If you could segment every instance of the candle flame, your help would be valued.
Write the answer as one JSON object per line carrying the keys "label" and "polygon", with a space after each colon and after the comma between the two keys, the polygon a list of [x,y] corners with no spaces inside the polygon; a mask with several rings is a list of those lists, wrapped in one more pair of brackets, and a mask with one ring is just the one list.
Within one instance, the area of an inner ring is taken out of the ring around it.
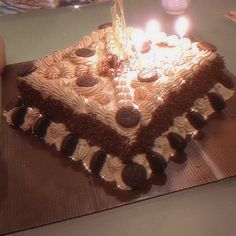
{"label": "candle flame", "polygon": [[141,51],[143,43],[145,42],[145,34],[143,30],[139,29],[136,28],[136,30],[135,28],[132,34],[132,40],[134,44],[135,50],[139,52]]}
{"label": "candle flame", "polygon": [[185,16],[184,18],[183,16],[179,18],[176,23],[176,28],[177,34],[181,37],[179,38],[183,38],[185,34],[186,34],[188,30],[190,25],[189,21]]}
{"label": "candle flame", "polygon": [[148,39],[150,39],[153,43],[157,42],[158,38],[158,34],[160,30],[160,25],[158,21],[154,20],[151,20],[147,23],[146,28],[146,32]]}

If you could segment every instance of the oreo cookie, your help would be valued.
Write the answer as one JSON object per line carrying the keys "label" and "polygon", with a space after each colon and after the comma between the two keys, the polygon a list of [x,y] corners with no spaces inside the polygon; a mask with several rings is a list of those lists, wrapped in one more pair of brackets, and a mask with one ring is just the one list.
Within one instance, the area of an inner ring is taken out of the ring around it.
{"label": "oreo cookie", "polygon": [[162,42],[155,44],[159,47],[164,48],[169,48],[172,46],[168,46],[170,45],[166,42]]}
{"label": "oreo cookie", "polygon": [[7,111],[11,111],[10,110],[16,107],[19,107],[23,105],[23,101],[21,97],[17,96],[19,97],[15,97],[9,101],[5,107],[6,112]]}
{"label": "oreo cookie", "polygon": [[106,22],[108,23],[104,23],[98,26],[98,28],[99,30],[104,29],[111,27],[112,27],[112,23],[110,22]]}
{"label": "oreo cookie", "polygon": [[27,112],[27,108],[24,106],[19,106],[21,107],[16,107],[14,111],[12,113],[11,120],[14,126],[14,127],[18,127],[22,125],[24,123],[24,119]]}
{"label": "oreo cookie", "polygon": [[79,138],[78,134],[75,134],[71,133],[67,135],[62,142],[61,145],[60,153],[65,156],[67,157],[71,156],[74,152],[79,140]]}
{"label": "oreo cookie", "polygon": [[96,85],[97,83],[98,85],[99,79],[95,77],[86,76],[82,76],[78,78],[77,78],[76,82],[77,86],[82,87],[91,87]]}
{"label": "oreo cookie", "polygon": [[94,173],[95,175],[99,175],[100,172],[103,167],[104,164],[107,156],[107,153],[105,151],[101,150],[100,150],[96,152],[95,152],[90,162],[90,163],[89,167],[93,174]]}
{"label": "oreo cookie", "polygon": [[198,44],[197,45],[200,50],[207,51],[215,52],[217,50],[216,46],[208,42],[198,42]]}
{"label": "oreo cookie", "polygon": [[142,69],[138,74],[138,80],[142,82],[152,82],[158,79],[158,75],[155,69]]}
{"label": "oreo cookie", "polygon": [[147,173],[145,168],[141,165],[137,163],[132,163],[134,162],[127,164],[123,169],[121,175],[122,179],[126,185],[132,188],[133,189],[139,189],[143,187],[146,182],[147,177]]}
{"label": "oreo cookie", "polygon": [[40,117],[36,122],[34,125],[33,129],[33,133],[39,137],[42,138],[44,138],[46,134],[48,128],[51,122],[48,118],[44,117]]}
{"label": "oreo cookie", "polygon": [[118,110],[115,117],[117,123],[123,127],[126,128],[131,128],[137,126],[140,120],[140,115],[139,111],[132,106],[127,106],[129,107],[123,107]]}
{"label": "oreo cookie", "polygon": [[82,57],[93,57],[91,56],[95,55],[96,51],[88,48],[80,48],[76,50],[75,53],[77,56]]}
{"label": "oreo cookie", "polygon": [[26,76],[30,74],[36,70],[36,67],[33,62],[29,62],[31,63],[28,63],[24,65],[17,71],[17,75],[21,77],[22,77]]}
{"label": "oreo cookie", "polygon": [[[143,54],[148,53],[146,52],[150,51],[151,48],[150,43],[151,42],[144,42],[143,44],[140,52]],[[133,44],[132,49],[135,53],[137,51],[134,45]]]}
{"label": "oreo cookie", "polygon": [[185,148],[187,144],[185,139],[183,137],[176,133],[172,132],[170,132],[169,134],[168,132],[167,138],[169,142],[170,146],[178,152],[183,152],[183,151]]}
{"label": "oreo cookie", "polygon": [[163,174],[163,173],[167,166],[167,163],[162,155],[156,152],[152,151],[151,152],[147,154],[147,159],[149,163],[150,167],[154,173],[159,174]]}
{"label": "oreo cookie", "polygon": [[226,106],[226,104],[222,96],[222,95],[219,94],[214,92],[210,92],[209,94],[208,92],[208,98],[210,102],[213,109],[217,112],[219,112],[223,110]]}
{"label": "oreo cookie", "polygon": [[194,111],[191,111],[187,113],[186,116],[186,117],[191,125],[197,130],[199,130],[203,128],[206,124],[206,122],[203,116],[198,112]]}

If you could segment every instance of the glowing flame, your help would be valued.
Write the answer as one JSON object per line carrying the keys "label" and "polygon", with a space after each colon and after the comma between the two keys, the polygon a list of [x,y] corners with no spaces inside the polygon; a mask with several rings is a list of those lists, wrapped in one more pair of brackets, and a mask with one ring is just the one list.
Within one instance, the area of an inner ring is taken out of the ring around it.
{"label": "glowing flame", "polygon": [[139,52],[142,50],[143,43],[144,43],[146,38],[145,35],[144,31],[140,29],[134,29],[134,30],[132,34],[132,40],[134,44],[135,49],[138,53]]}
{"label": "glowing flame", "polygon": [[190,24],[187,18],[182,16],[182,17],[179,18],[176,23],[176,31],[177,33],[180,37],[181,38],[185,37],[184,36],[187,32],[189,28]]}
{"label": "glowing flame", "polygon": [[150,39],[153,43],[157,42],[158,38],[158,34],[160,30],[160,25],[158,21],[154,20],[151,20],[147,23],[146,28],[146,32],[148,39]]}

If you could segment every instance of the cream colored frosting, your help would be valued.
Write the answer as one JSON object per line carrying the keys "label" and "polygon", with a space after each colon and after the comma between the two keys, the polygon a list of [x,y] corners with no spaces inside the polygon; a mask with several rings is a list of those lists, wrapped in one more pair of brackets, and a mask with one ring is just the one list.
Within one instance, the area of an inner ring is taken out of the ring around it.
{"label": "cream colored frosting", "polygon": [[164,136],[159,136],[159,137],[155,139],[154,144],[153,151],[154,151],[162,155],[167,162],[170,158],[170,157],[174,156],[175,152],[175,150],[171,148],[171,147],[166,137]]}
{"label": "cream colored frosting", "polygon": [[198,112],[202,114],[204,118],[206,118],[214,112],[214,110],[211,105],[209,100],[206,95],[205,97],[197,99],[194,103],[194,107]]}
{"label": "cream colored frosting", "polygon": [[25,114],[24,122],[21,126],[20,128],[25,131],[30,130],[33,126],[37,120],[40,116],[40,113],[38,109],[34,108],[35,109],[29,108],[27,110],[26,116]]}
{"label": "cream colored frosting", "polygon": [[8,111],[4,111],[3,114],[3,115],[6,119],[6,121],[9,125],[13,125],[12,120],[12,114],[15,110],[17,108],[14,108]]}
{"label": "cream colored frosting", "polygon": [[121,175],[124,165],[118,157],[112,156],[108,156],[104,165],[100,173],[101,177],[106,181],[111,182],[116,182],[117,186],[121,189],[126,190],[130,190],[131,188],[126,185],[123,181]]}
{"label": "cream colored frosting", "polygon": [[50,126],[48,128],[45,136],[44,139],[45,142],[50,145],[54,144],[55,145],[57,150],[60,151],[61,145],[61,144],[64,139],[70,132],[68,131],[67,130],[64,124],[60,123],[57,123],[51,122]]}
{"label": "cream colored frosting", "polygon": [[79,143],[78,143],[74,152],[72,156],[70,157],[75,161],[82,160],[87,156],[89,152],[91,147],[87,142],[85,139],[79,139]]}
{"label": "cream colored frosting", "polygon": [[210,92],[215,92],[223,96],[224,100],[228,100],[229,99],[233,96],[234,92],[234,90],[229,89],[225,87],[221,84],[220,83],[216,83],[212,89],[211,88]]}

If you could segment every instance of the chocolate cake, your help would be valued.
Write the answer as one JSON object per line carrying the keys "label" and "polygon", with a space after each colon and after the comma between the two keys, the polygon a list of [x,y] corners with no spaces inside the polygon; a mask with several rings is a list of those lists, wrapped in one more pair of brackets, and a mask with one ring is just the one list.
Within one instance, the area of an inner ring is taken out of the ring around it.
{"label": "chocolate cake", "polygon": [[221,112],[225,107],[225,101],[234,95],[231,87],[223,85],[224,77],[224,62],[214,45],[204,42],[192,42],[187,38],[179,38],[174,35],[168,36],[162,32],[159,42],[154,43],[147,40],[140,51],[136,51],[131,39],[133,28],[126,29],[128,33],[125,51],[121,47],[112,24],[103,24],[97,30],[74,45],[55,52],[51,55],[31,63],[19,71],[17,81],[20,95],[6,107],[5,115],[8,123],[23,130],[32,132],[50,145],[54,145],[63,156],[82,161],[86,169],[107,181],[116,182],[117,186],[123,189],[136,189],[142,187],[152,175],[163,173],[170,158],[174,158],[175,153],[183,152],[187,144],[186,139],[195,134],[206,125],[209,116],[215,112]]}

